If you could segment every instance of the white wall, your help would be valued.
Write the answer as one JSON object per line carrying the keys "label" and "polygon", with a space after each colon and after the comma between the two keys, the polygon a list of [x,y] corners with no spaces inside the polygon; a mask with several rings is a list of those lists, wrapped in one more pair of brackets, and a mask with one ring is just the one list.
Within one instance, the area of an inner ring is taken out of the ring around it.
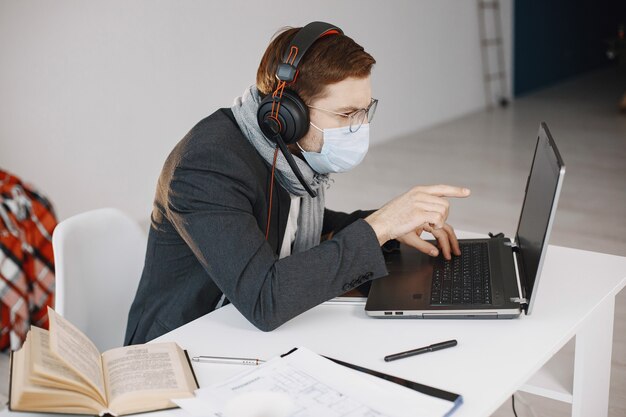
{"label": "white wall", "polygon": [[[166,155],[196,122],[220,107],[227,107],[254,79],[262,53],[275,32],[283,26],[300,26],[314,19],[336,23],[377,59],[373,77],[374,96],[381,100],[372,130],[374,145],[484,107],[476,1],[465,0],[376,1],[372,0],[212,1],[167,0],[99,1],[62,0],[47,2],[28,0],[0,0],[0,166],[34,184],[51,198],[61,219],[85,210],[106,206],[117,206],[143,222],[149,215],[156,181]],[[511,0],[503,1],[503,24],[507,47],[510,43]]]}

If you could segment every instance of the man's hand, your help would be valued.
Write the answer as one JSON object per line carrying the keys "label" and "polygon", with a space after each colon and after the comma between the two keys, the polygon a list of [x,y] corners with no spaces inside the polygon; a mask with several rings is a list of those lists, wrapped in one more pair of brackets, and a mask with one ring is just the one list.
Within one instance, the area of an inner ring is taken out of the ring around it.
{"label": "man's hand", "polygon": [[407,245],[414,247],[424,253],[434,256],[438,256],[439,252],[438,248],[429,242],[421,238],[421,233],[424,231],[431,233],[437,241],[438,245],[442,252],[445,259],[450,260],[452,253],[457,256],[461,255],[458,240],[452,227],[446,223],[441,229],[434,229],[429,225],[424,225],[412,232],[410,232],[403,236],[397,237],[396,240]]}
{"label": "man's hand", "polygon": [[435,237],[446,259],[450,259],[451,253],[460,254],[457,238],[452,227],[445,223],[449,213],[449,204],[448,197],[466,197],[470,195],[469,189],[447,185],[434,185],[432,186],[418,186],[395,198],[365,219],[373,229],[376,234],[381,245],[392,239],[396,239],[432,256],[438,256],[438,251],[435,246],[423,240],[420,236],[423,231],[431,232]]}

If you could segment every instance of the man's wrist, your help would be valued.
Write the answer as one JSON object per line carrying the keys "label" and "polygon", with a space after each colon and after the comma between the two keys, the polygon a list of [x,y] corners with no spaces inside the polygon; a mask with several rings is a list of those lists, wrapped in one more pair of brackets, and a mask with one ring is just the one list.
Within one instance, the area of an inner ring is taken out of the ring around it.
{"label": "man's wrist", "polygon": [[373,214],[364,219],[370,226],[373,230],[378,240],[380,246],[384,245],[387,241],[391,239],[384,224],[380,220],[375,217],[375,214]]}

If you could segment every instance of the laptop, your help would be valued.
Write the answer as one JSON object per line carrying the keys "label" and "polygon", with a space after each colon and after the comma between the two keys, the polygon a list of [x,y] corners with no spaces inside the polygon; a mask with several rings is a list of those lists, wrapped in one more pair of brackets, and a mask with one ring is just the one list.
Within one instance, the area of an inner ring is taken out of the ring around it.
{"label": "laptop", "polygon": [[385,255],[389,275],[372,282],[365,308],[367,314],[374,317],[389,318],[470,318],[501,319],[518,317],[521,313],[530,314],[532,310],[565,172],[565,166],[554,141],[545,123],[541,123],[530,173],[526,185],[525,195],[515,239],[511,240],[501,235],[483,239],[459,239],[462,254],[447,262],[440,254],[436,259],[403,244],[395,253]]}

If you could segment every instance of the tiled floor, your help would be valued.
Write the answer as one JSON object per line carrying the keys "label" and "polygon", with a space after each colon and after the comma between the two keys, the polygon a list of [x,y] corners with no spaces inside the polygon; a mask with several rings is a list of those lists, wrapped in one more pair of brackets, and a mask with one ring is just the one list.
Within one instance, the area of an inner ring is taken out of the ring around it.
{"label": "tiled floor", "polygon": [[[551,243],[561,245],[626,256],[626,116],[617,113],[617,102],[626,89],[626,76],[618,77],[614,70],[606,70],[587,75],[517,100],[508,108],[480,112],[373,147],[362,165],[352,172],[336,176],[327,198],[329,208],[347,211],[359,208],[375,208],[416,184],[451,183],[470,187],[473,193],[471,199],[454,201],[449,222],[459,229],[483,232],[503,232],[512,236],[517,225],[526,177],[530,165],[539,121],[547,122],[566,162],[567,172]],[[626,415],[626,290],[617,295],[609,416],[616,417]],[[556,417],[569,415],[571,407],[566,404],[520,393],[516,403],[519,416],[531,416],[527,403],[538,416]],[[6,391],[6,358],[0,354],[0,400]],[[509,401],[492,416],[513,416]],[[375,121],[371,133],[377,134]]]}

